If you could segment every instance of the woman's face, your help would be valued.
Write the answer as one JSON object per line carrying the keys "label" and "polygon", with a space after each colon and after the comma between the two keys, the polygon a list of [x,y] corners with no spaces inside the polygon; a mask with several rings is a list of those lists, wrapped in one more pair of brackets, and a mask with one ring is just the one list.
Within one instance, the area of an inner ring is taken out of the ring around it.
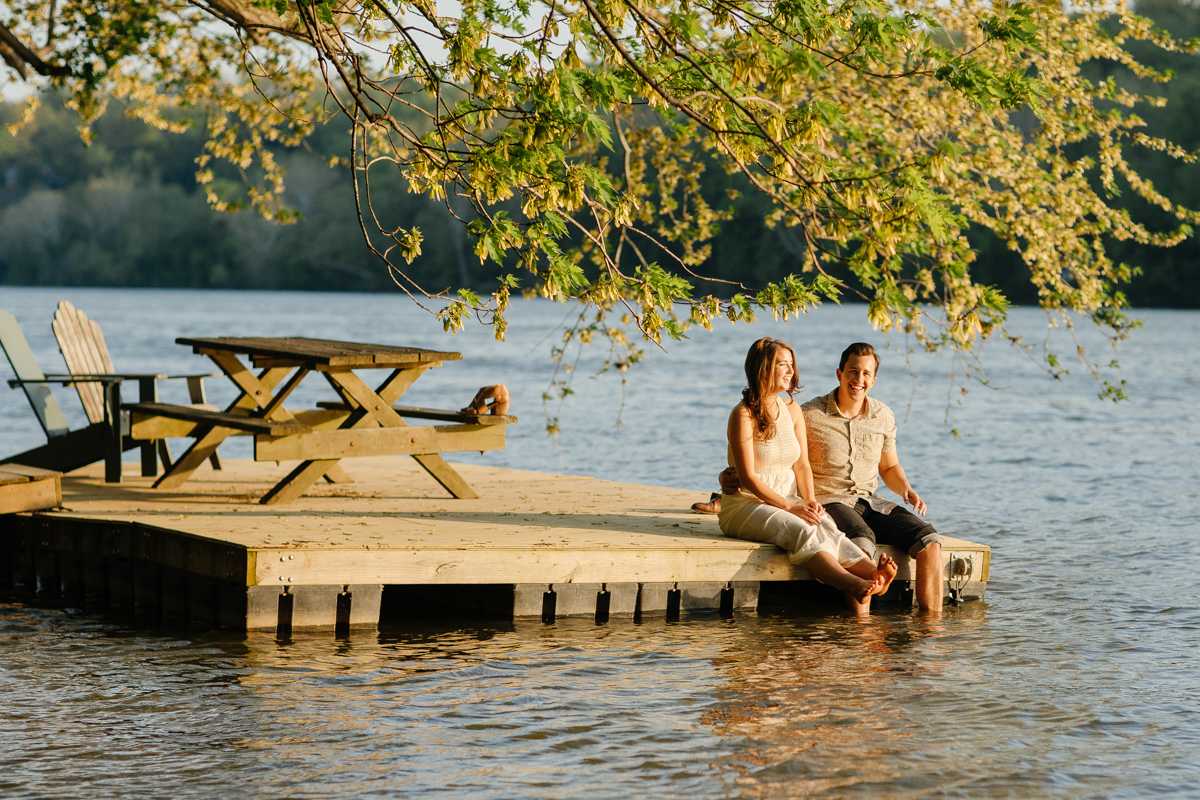
{"label": "woman's face", "polygon": [[776,353],[773,368],[773,384],[771,392],[776,393],[782,392],[791,388],[795,372],[794,357],[790,350],[781,347]]}

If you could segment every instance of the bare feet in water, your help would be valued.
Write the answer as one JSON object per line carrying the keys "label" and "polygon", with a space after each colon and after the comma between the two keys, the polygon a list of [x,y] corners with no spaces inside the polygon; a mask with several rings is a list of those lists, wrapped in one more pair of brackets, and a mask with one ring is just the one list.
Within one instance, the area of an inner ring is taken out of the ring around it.
{"label": "bare feet in water", "polygon": [[885,577],[885,582],[879,594],[885,593],[890,586],[898,571],[898,567],[895,561],[889,555],[881,553],[876,567],[877,575],[881,575]]}
{"label": "bare feet in water", "polygon": [[861,585],[848,593],[860,604],[865,603],[869,597],[882,593],[892,580],[882,572],[878,572],[875,578],[870,580],[866,579],[861,579]]}

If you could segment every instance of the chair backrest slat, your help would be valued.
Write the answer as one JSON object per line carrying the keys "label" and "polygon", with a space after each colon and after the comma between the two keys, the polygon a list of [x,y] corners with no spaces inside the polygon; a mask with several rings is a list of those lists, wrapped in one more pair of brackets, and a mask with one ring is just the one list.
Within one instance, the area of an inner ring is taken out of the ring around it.
{"label": "chair backrest slat", "polygon": [[[58,306],[52,326],[70,374],[85,374],[110,373],[114,371],[105,341],[98,325],[67,301],[61,301]],[[89,420],[94,423],[104,421],[104,407],[102,387],[96,383],[80,383],[75,385]]]}
{"label": "chair backrest slat", "polygon": [[[0,343],[17,378],[24,380],[41,380],[45,377],[37,362],[15,317],[6,311],[0,311]],[[47,384],[28,384],[22,387],[34,411],[48,438],[52,439],[70,432],[66,420]]]}

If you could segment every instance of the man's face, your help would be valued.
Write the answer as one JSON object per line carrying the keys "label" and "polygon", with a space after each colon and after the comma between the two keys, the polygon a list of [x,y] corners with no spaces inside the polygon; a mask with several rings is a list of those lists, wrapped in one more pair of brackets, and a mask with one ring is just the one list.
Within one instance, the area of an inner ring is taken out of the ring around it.
{"label": "man's face", "polygon": [[844,368],[837,370],[841,397],[858,404],[865,398],[872,387],[876,378],[877,362],[874,356],[870,355],[852,356],[847,360]]}

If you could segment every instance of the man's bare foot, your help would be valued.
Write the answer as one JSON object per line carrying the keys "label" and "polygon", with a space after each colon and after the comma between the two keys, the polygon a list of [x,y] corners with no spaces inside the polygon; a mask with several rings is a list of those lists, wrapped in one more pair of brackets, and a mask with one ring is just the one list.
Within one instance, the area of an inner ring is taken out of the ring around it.
{"label": "man's bare foot", "polygon": [[879,593],[882,594],[886,592],[890,586],[898,571],[898,566],[894,560],[886,554],[881,553],[878,562],[876,566],[877,574],[885,577],[885,583]]}
{"label": "man's bare foot", "polygon": [[873,580],[861,579],[861,585],[848,592],[858,603],[863,603],[870,597],[882,592],[886,584],[891,582],[883,573],[879,573]]}
{"label": "man's bare foot", "polygon": [[[495,415],[504,415],[508,412],[510,401],[510,395],[505,385],[494,385],[481,388],[467,407],[461,409],[461,413],[476,415],[490,414]],[[486,402],[492,400],[491,405]]]}
{"label": "man's bare foot", "polygon": [[695,503],[690,507],[694,512],[702,514],[719,514],[721,506],[721,494],[712,492],[709,501]]}

